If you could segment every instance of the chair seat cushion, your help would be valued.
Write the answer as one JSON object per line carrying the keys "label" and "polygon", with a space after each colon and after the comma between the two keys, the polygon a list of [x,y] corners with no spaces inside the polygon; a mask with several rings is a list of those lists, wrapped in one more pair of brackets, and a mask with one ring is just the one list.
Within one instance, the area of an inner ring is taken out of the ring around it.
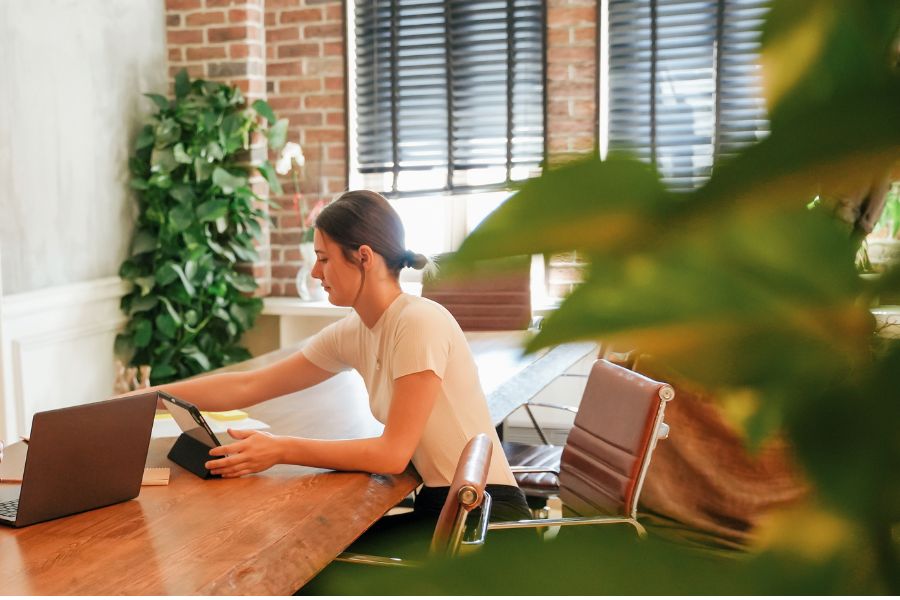
{"label": "chair seat cushion", "polygon": [[[535,445],[512,442],[503,442],[502,446],[510,466],[525,466],[533,468],[545,468],[559,470],[561,456],[563,448],[559,446],[547,445]],[[515,476],[521,490],[528,496],[548,497],[557,495],[559,488],[558,476],[554,473],[522,473]]]}

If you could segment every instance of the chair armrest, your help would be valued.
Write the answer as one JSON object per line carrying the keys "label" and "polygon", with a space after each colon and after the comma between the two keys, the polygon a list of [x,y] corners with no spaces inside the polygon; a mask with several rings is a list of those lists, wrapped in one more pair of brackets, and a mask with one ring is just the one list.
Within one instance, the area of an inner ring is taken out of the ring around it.
{"label": "chair armrest", "polygon": [[572,517],[549,519],[532,519],[515,521],[495,522],[488,525],[489,530],[562,526],[585,525],[626,524],[633,526],[641,537],[646,536],[646,531],[642,525],[635,520],[627,517],[605,516],[598,516],[594,517]]}
{"label": "chair armrest", "polygon": [[481,507],[481,516],[478,527],[474,533],[472,541],[462,541],[461,546],[467,550],[484,545],[486,536],[489,529],[489,521],[492,502],[491,495],[485,491]]}
{"label": "chair armrest", "polygon": [[511,466],[510,468],[513,474],[520,473],[551,473],[559,476],[559,470],[546,467],[533,467],[525,465],[526,466]]}
{"label": "chair armrest", "polygon": [[553,404],[552,403],[536,402],[528,401],[530,402],[525,403],[525,406],[534,407],[541,407],[562,410],[573,413],[573,414],[577,414],[577,408],[565,405]]}
{"label": "chair armrest", "polygon": [[348,552],[343,552],[337,556],[334,561],[341,562],[370,565],[384,567],[401,567],[406,568],[417,567],[421,567],[423,564],[417,561],[405,560],[398,558],[394,558]]}

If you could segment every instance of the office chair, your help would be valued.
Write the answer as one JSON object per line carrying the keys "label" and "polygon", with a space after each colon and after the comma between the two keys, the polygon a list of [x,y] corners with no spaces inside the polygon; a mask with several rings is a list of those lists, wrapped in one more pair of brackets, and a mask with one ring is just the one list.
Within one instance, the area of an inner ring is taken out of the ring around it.
{"label": "office chair", "polygon": [[[527,474],[539,477],[519,480],[525,494],[559,495],[567,517],[556,519],[537,519],[491,523],[488,530],[513,528],[628,523],[644,536],[645,530],[637,520],[638,500],[657,440],[668,437],[669,428],[663,421],[666,404],[674,398],[673,388],[600,358],[592,367],[572,429],[563,448],[550,446],[543,455],[540,446],[532,448],[532,458],[541,464],[523,466],[510,461],[517,478]],[[553,462],[554,453],[559,455],[558,465]]]}
{"label": "office chair", "polygon": [[[438,519],[430,544],[429,556],[455,557],[461,552],[484,544],[491,504],[490,496],[485,490],[486,482],[492,451],[491,439],[485,434],[478,434],[468,442],[461,455],[444,505]],[[407,567],[421,566],[420,562],[401,559],[345,552],[335,559],[341,562],[380,566]],[[480,519],[473,536],[469,540],[465,539],[467,515],[478,508],[482,508]]]}
{"label": "office chair", "polygon": [[[454,316],[463,331],[489,331],[524,330],[532,326],[532,314],[530,280],[530,257],[522,256],[509,259],[491,261],[480,269],[461,278],[452,278],[428,276],[423,277],[422,296],[441,304]],[[442,257],[436,257],[435,261],[439,268]]]}

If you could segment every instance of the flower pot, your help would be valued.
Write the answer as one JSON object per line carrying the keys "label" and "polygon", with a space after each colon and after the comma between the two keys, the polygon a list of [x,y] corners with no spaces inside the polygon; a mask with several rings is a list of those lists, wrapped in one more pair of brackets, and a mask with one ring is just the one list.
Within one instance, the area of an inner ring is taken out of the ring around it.
{"label": "flower pot", "polygon": [[299,247],[302,262],[296,274],[295,281],[298,295],[302,300],[309,301],[318,301],[325,300],[327,296],[319,280],[311,277],[311,271],[316,260],[313,242],[302,242]]}

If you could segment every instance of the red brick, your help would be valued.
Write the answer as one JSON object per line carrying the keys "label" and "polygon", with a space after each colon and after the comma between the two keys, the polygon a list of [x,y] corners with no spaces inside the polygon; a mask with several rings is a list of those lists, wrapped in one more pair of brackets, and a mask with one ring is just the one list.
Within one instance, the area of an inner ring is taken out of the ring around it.
{"label": "red brick", "polygon": [[597,15],[595,7],[567,7],[565,8],[555,8],[549,9],[547,14],[548,26],[550,29],[561,26],[591,24],[596,22]]}
{"label": "red brick", "polygon": [[225,13],[221,11],[215,11],[211,12],[198,12],[187,15],[186,20],[186,24],[189,26],[203,26],[213,24],[221,24],[225,22]]}
{"label": "red brick", "polygon": [[174,78],[177,73],[184,67],[192,78],[202,78],[206,76],[204,65],[200,64],[195,64],[185,65],[171,65],[169,68],[169,72],[170,78]]}
{"label": "red brick", "polygon": [[166,17],[166,23],[167,27],[180,27],[182,19],[181,20],[181,15],[177,14],[168,14]]}
{"label": "red brick", "polygon": [[553,98],[559,98],[563,96],[567,98],[572,98],[587,99],[594,98],[596,93],[594,82],[556,81],[550,81],[548,84],[548,97]]}
{"label": "red brick", "polygon": [[270,28],[266,27],[266,39],[267,43],[286,41],[295,41],[300,39],[300,29],[295,26],[288,26],[290,27]]}
{"label": "red brick", "polygon": [[188,10],[202,8],[202,0],[166,0],[165,5],[166,11],[173,11]]}
{"label": "red brick", "polygon": [[325,58],[314,58],[304,61],[303,66],[303,75],[334,75],[336,76],[343,75],[344,69],[344,65],[343,58],[331,57]]}
{"label": "red brick", "polygon": [[244,58],[262,58],[263,51],[260,45],[256,44],[238,43],[231,43],[228,48],[230,57],[235,59]]}
{"label": "red brick", "polygon": [[326,124],[334,126],[342,127],[346,125],[346,119],[344,111],[335,111],[326,113]]}
{"label": "red brick", "polygon": [[303,27],[303,35],[306,40],[317,39],[329,38],[342,39],[344,31],[342,24],[316,24]]}
{"label": "red brick", "polygon": [[[340,130],[313,128],[308,128],[303,131],[307,145],[316,144],[323,142],[344,142],[345,138],[344,132]],[[332,162],[323,162],[320,167],[321,171],[323,175],[336,175],[341,173],[330,170],[328,165],[336,164]]]}
{"label": "red brick", "polygon": [[331,160],[345,161],[347,158],[347,152],[345,144],[330,144],[327,150],[327,157]]}
{"label": "red brick", "polygon": [[321,52],[320,45],[316,43],[300,43],[296,44],[282,44],[277,47],[277,56],[280,58],[286,58],[302,56],[306,56],[310,57],[315,56],[320,56]]}
{"label": "red brick", "polygon": [[283,11],[280,15],[279,23],[286,23],[319,22],[323,20],[324,14],[322,10],[318,8],[310,8],[312,9],[290,10]]}
{"label": "red brick", "polygon": [[254,39],[258,34],[258,28],[254,26],[236,26],[217,28],[211,28],[207,30],[207,35],[210,42],[237,41],[248,39]]}
{"label": "red brick", "polygon": [[167,33],[167,42],[171,45],[198,44],[203,43],[203,30],[180,30],[176,31],[170,30]]}
{"label": "red brick", "polygon": [[564,46],[569,45],[572,35],[570,28],[559,28],[557,29],[551,29],[547,31],[547,44],[551,47]]}
{"label": "red brick", "polygon": [[590,27],[581,27],[573,30],[574,38],[574,43],[583,43],[589,45],[595,45],[597,42],[597,31],[595,25]]}
{"label": "red brick", "polygon": [[226,58],[227,54],[224,46],[202,46],[198,47],[186,48],[187,60],[202,60]]}
{"label": "red brick", "polygon": [[323,55],[328,56],[342,56],[344,53],[344,46],[343,42],[325,42],[323,45]]}
{"label": "red brick", "polygon": [[596,50],[592,47],[553,47],[548,49],[548,62],[552,63],[557,62],[565,62],[570,63],[573,61],[596,61]]}
{"label": "red brick", "polygon": [[267,69],[268,77],[278,77],[282,76],[295,77],[300,75],[302,71],[302,65],[300,61],[287,61],[289,62],[270,63],[272,62],[267,63]]}
{"label": "red brick", "polygon": [[267,11],[271,11],[273,9],[294,8],[302,5],[303,4],[302,0],[266,0],[265,4]]}
{"label": "red brick", "polygon": [[344,8],[340,2],[332,4],[326,7],[326,12],[325,21],[343,21],[344,17]]}
{"label": "red brick", "polygon": [[300,243],[301,239],[301,232],[299,231],[288,232],[280,231],[273,231],[270,238],[271,243],[273,247],[277,245],[295,245]]}
{"label": "red brick", "polygon": [[277,113],[281,111],[299,110],[301,106],[301,100],[297,97],[291,97],[279,96],[270,96],[268,102],[272,108]]}
{"label": "red brick", "polygon": [[181,48],[169,48],[168,53],[168,60],[171,62],[181,62],[183,59],[183,53]]}
{"label": "red brick", "polygon": [[282,260],[285,262],[297,262],[301,260],[300,252],[299,249],[289,247],[282,250]]}
{"label": "red brick", "polygon": [[315,112],[301,112],[281,115],[288,118],[290,123],[291,127],[320,126],[323,124],[323,118],[321,113]]}
{"label": "red brick", "polygon": [[345,78],[343,76],[339,77],[325,77],[324,80],[326,90],[343,90]]}
{"label": "red brick", "polygon": [[322,79],[317,77],[301,77],[294,79],[286,79],[279,82],[279,92],[284,94],[311,92],[322,90]]}
{"label": "red brick", "polygon": [[255,8],[250,8],[248,9],[233,9],[228,11],[228,19],[229,23],[250,23],[259,24],[262,20],[262,14],[260,10]]}
{"label": "red brick", "polygon": [[264,22],[266,27],[271,27],[277,25],[277,14],[273,12],[267,11],[265,14],[265,18]]}
{"label": "red brick", "polygon": [[342,94],[319,94],[306,96],[304,100],[304,106],[307,108],[342,108],[344,105],[344,99]]}

